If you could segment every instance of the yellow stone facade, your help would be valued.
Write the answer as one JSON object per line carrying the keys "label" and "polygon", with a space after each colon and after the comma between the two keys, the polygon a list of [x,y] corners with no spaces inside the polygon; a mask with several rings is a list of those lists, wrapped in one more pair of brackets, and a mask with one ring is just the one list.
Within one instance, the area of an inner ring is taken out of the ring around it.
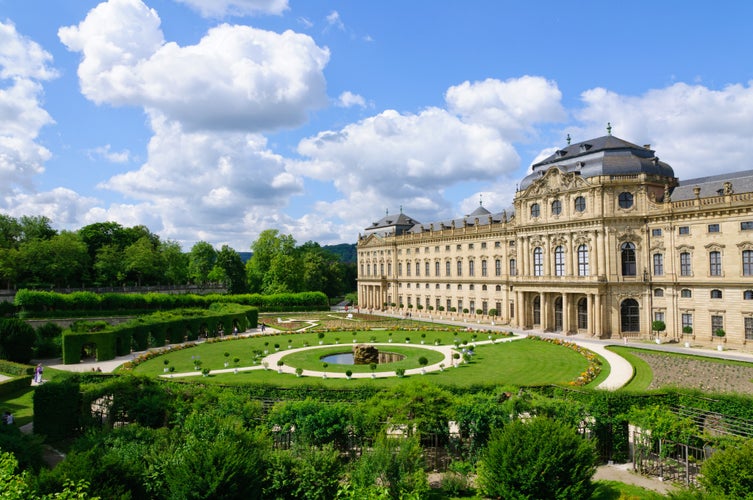
{"label": "yellow stone facade", "polygon": [[[358,236],[358,297],[360,309],[379,309],[427,317],[509,325],[513,327],[609,338],[648,338],[657,334],[651,330],[653,321],[663,321],[667,329],[659,335],[661,339],[712,345],[724,342],[733,347],[753,340],[753,171],[678,182],[670,166],[660,162],[649,146],[638,146],[610,136],[569,146],[533,167],[533,173],[522,181],[511,210],[493,214],[481,206],[470,215],[449,221],[422,224],[403,214],[384,217]],[[723,338],[713,334],[719,330],[726,332]]]}

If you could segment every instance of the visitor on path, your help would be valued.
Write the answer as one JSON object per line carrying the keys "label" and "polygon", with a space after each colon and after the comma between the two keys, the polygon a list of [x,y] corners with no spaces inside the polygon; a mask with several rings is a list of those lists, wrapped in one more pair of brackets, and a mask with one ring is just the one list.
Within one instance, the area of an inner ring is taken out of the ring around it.
{"label": "visitor on path", "polygon": [[14,418],[11,412],[9,411],[5,411],[2,418],[3,424],[11,425],[14,424]]}
{"label": "visitor on path", "polygon": [[33,379],[35,383],[40,384],[42,383],[43,367],[44,366],[40,363],[39,362],[35,369],[34,377]]}

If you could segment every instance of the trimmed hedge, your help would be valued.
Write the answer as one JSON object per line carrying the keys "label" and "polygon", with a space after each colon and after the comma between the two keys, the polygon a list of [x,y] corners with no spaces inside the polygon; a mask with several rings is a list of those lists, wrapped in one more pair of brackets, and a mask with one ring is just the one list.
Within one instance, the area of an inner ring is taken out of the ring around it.
{"label": "trimmed hedge", "polygon": [[69,377],[60,382],[49,381],[39,386],[34,390],[33,399],[34,414],[33,419],[34,434],[45,436],[47,440],[58,440],[72,437],[77,434],[81,424],[81,405],[82,397],[77,377]]}
{"label": "trimmed hedge", "polygon": [[6,397],[28,388],[31,384],[32,376],[30,375],[26,375],[19,377],[13,378],[0,383],[0,398]]}
{"label": "trimmed hedge", "polygon": [[63,313],[67,316],[77,313],[84,315],[93,311],[98,312],[107,311],[116,313],[167,310],[182,308],[207,308],[216,303],[233,303],[256,307],[264,312],[291,311],[307,311],[328,310],[329,302],[326,295],[320,292],[286,293],[270,295],[251,294],[231,295],[212,294],[208,295],[151,293],[141,294],[110,293],[104,294],[97,294],[90,292],[76,292],[69,294],[21,289],[16,294],[14,303],[24,317],[42,316],[49,317],[55,313]]}
{"label": "trimmed hedge", "polygon": [[243,331],[258,326],[258,310],[247,306],[226,303],[210,305],[208,309],[186,309],[167,312],[163,311],[135,319],[119,325],[112,326],[97,322],[76,322],[70,329],[63,332],[63,363],[68,364],[75,364],[81,361],[82,350],[88,345],[95,345],[97,350],[97,361],[104,361],[128,354],[133,351],[142,351],[152,347],[164,347],[167,342],[176,343],[195,340],[201,335],[216,337],[220,329],[229,335],[237,324],[239,330]]}

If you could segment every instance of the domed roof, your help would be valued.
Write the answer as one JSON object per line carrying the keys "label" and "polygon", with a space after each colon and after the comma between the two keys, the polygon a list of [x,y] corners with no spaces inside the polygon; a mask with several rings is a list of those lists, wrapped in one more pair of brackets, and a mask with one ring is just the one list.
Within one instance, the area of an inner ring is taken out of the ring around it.
{"label": "domed roof", "polygon": [[641,147],[611,135],[601,137],[570,145],[537,163],[532,166],[532,173],[528,175],[521,181],[520,189],[525,189],[544,174],[550,167],[555,166],[566,172],[577,172],[584,178],[606,175],[632,175],[644,173],[668,177],[674,177],[674,172],[671,166],[659,160],[654,151],[648,146]]}

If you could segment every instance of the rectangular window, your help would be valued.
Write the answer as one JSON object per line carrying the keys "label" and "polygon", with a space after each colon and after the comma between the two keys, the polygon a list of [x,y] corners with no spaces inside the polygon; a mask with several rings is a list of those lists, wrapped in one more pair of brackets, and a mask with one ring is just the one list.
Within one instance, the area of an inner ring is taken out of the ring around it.
{"label": "rectangular window", "polygon": [[482,277],[486,277],[488,274],[487,266],[487,262],[486,260],[482,260],[481,263],[481,273]]}
{"label": "rectangular window", "polygon": [[482,242],[481,244],[481,248],[484,249],[488,248],[487,247],[487,243],[486,242]]}
{"label": "rectangular window", "polygon": [[709,224],[708,227],[708,232],[711,233],[716,233],[720,232],[720,225],[718,224]]}
{"label": "rectangular window", "polygon": [[678,233],[681,235],[686,235],[690,234],[689,227],[690,226],[680,226],[678,229]]}
{"label": "rectangular window", "polygon": [[658,237],[662,236],[662,229],[658,228],[655,228],[654,230],[653,228],[651,233],[653,237]]}
{"label": "rectangular window", "polygon": [[446,261],[445,264],[445,274],[448,278],[451,274],[451,263],[450,261]]}
{"label": "rectangular window", "polygon": [[555,261],[554,266],[555,276],[564,276],[565,272],[565,262],[564,253],[560,246],[555,251]]}
{"label": "rectangular window", "polygon": [[742,252],[743,268],[743,276],[753,276],[753,250],[745,250]]}
{"label": "rectangular window", "polygon": [[691,256],[689,252],[682,252],[680,255],[680,271],[681,276],[691,276],[692,274],[691,260]]}
{"label": "rectangular window", "polygon": [[537,248],[538,251],[534,251],[533,257],[533,272],[534,276],[543,276],[543,254],[540,248]]}
{"label": "rectangular window", "polygon": [[446,245],[445,247],[445,251],[450,251],[450,245]]}
{"label": "rectangular window", "polygon": [[435,263],[435,276],[438,277],[440,276],[440,263],[441,262],[437,261]]}
{"label": "rectangular window", "polygon": [[711,334],[714,335],[716,331],[724,328],[723,320],[723,316],[716,315],[712,315],[711,318]]}
{"label": "rectangular window", "polygon": [[473,300],[471,300],[469,306],[469,310],[471,313],[475,313],[475,301]]}
{"label": "rectangular window", "polygon": [[495,276],[501,276],[501,260],[499,259],[495,259]]}
{"label": "rectangular window", "polygon": [[406,264],[406,276],[411,276],[411,265],[408,261]]}
{"label": "rectangular window", "polygon": [[475,274],[475,261],[473,260],[469,260],[469,266],[468,264],[469,270],[469,276],[474,276]]}
{"label": "rectangular window", "polygon": [[663,276],[663,254],[653,254],[653,272],[654,276]]}
{"label": "rectangular window", "polygon": [[654,321],[660,321],[664,322],[665,320],[665,313],[661,311],[655,311],[654,314]]}
{"label": "rectangular window", "polygon": [[456,250],[460,251],[462,249],[462,245],[458,244],[456,246]]}
{"label": "rectangular window", "polygon": [[451,299],[446,299],[446,306],[447,312],[450,312],[452,308],[451,303]]}
{"label": "rectangular window", "polygon": [[494,244],[495,249],[496,248],[500,248],[501,247],[501,243],[500,241],[496,241]]}
{"label": "rectangular window", "polygon": [[425,262],[425,276],[430,276],[430,264],[429,262]]}
{"label": "rectangular window", "polygon": [[710,266],[709,270],[711,276],[722,276],[721,267],[721,253],[718,251],[713,251],[709,253],[709,266]]}
{"label": "rectangular window", "polygon": [[392,275],[392,267],[391,262],[388,262],[387,267],[387,275],[390,276]]}
{"label": "rectangular window", "polygon": [[457,308],[458,312],[463,312],[463,303],[461,299],[460,298],[457,302]]}
{"label": "rectangular window", "polygon": [[753,221],[743,221],[745,222],[741,222],[741,230],[745,231],[748,230],[753,230]]}
{"label": "rectangular window", "polygon": [[473,243],[469,243],[468,245],[468,249],[470,250],[474,249],[474,245]]}
{"label": "rectangular window", "polygon": [[748,340],[753,340],[753,317],[745,317],[744,320],[744,331],[745,339]]}
{"label": "rectangular window", "polygon": [[458,277],[462,276],[462,261],[458,260],[457,263],[457,275]]}
{"label": "rectangular window", "polygon": [[509,305],[509,314],[510,318],[514,318],[515,316],[515,306],[514,302],[511,301]]}
{"label": "rectangular window", "polygon": [[693,318],[692,313],[682,313],[681,319],[683,331],[683,334],[687,328],[691,328],[692,330],[693,322]]}

